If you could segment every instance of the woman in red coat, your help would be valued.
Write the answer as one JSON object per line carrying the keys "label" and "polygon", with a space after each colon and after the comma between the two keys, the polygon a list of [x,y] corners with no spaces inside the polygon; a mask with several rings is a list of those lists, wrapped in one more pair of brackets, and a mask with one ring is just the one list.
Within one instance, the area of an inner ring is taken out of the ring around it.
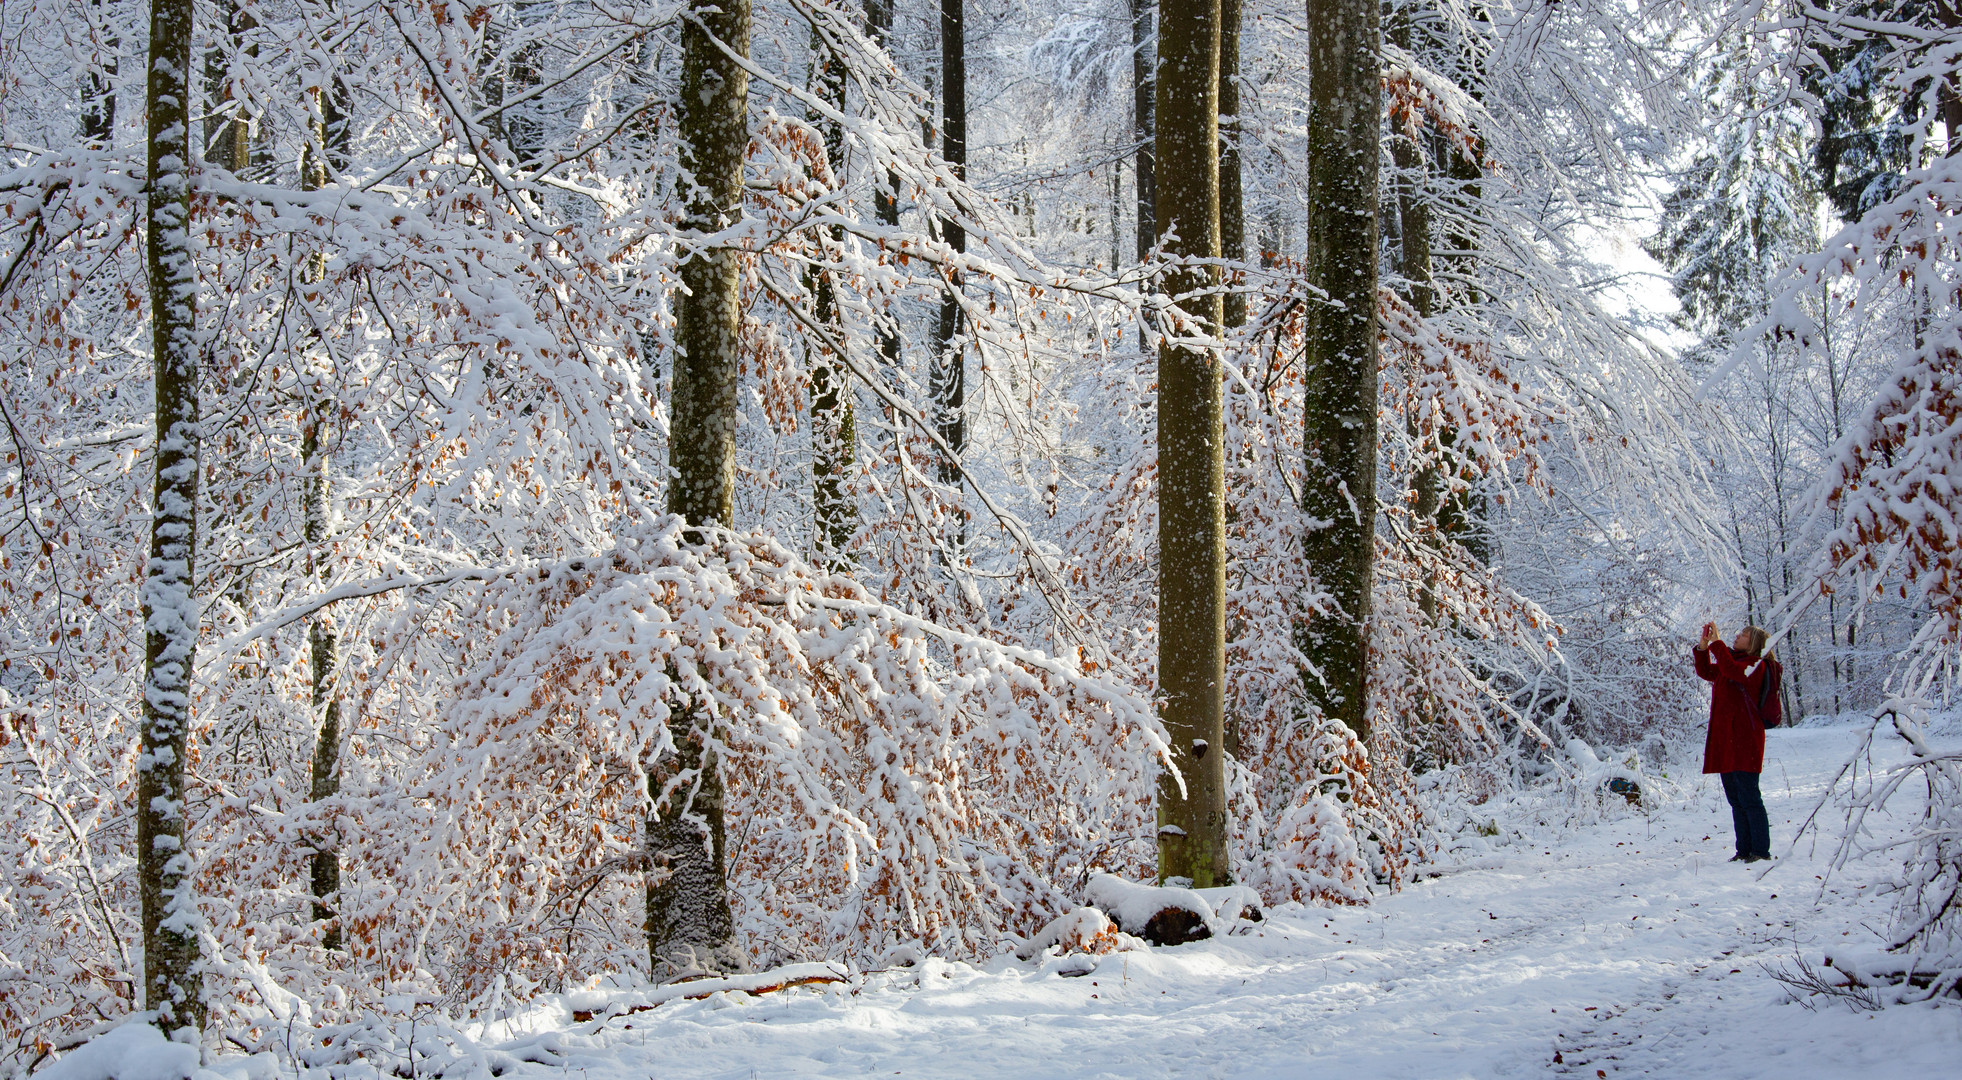
{"label": "woman in red coat", "polygon": [[1763,629],[1748,625],[1728,647],[1721,641],[1714,624],[1705,624],[1694,658],[1697,675],[1713,684],[1703,773],[1719,773],[1732,810],[1737,850],[1731,861],[1755,862],[1770,859],[1768,821],[1760,789],[1766,732],[1753,703],[1761,700],[1764,684],[1777,666],[1777,660],[1761,656],[1768,637]]}

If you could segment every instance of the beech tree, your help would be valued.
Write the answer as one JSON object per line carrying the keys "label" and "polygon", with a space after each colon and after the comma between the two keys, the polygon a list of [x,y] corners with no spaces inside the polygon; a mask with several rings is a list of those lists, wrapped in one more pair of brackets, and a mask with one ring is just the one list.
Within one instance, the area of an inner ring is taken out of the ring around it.
{"label": "beech tree", "polygon": [[1307,466],[1302,505],[1315,524],[1303,540],[1308,565],[1330,598],[1332,609],[1313,618],[1304,631],[1311,694],[1325,715],[1339,718],[1361,738],[1369,735],[1369,635],[1375,552],[1378,354],[1377,289],[1379,133],[1381,102],[1379,5],[1359,0],[1310,0],[1309,233],[1308,279],[1327,299],[1309,322],[1304,419]]}
{"label": "beech tree", "polygon": [[1179,309],[1158,350],[1157,426],[1159,502],[1159,692],[1163,701],[1161,713],[1178,771],[1162,777],[1159,789],[1159,875],[1162,880],[1187,879],[1200,888],[1230,883],[1231,876],[1226,840],[1224,722],[1225,638],[1225,528],[1221,358],[1211,340],[1220,327],[1219,268],[1219,51],[1221,28],[1219,0],[1162,0],[1159,9],[1156,132],[1158,239],[1174,262],[1161,280]]}
{"label": "beech tree", "polygon": [[[741,282],[738,250],[717,237],[741,218],[748,131],[748,72],[740,60],[748,54],[751,16],[748,0],[718,0],[693,4],[684,17],[680,104],[681,168],[691,185],[680,242],[689,247],[677,270],[684,295],[677,298],[670,463],[675,475],[668,493],[668,510],[687,522],[695,545],[715,545],[719,531],[734,529]],[[656,809],[647,826],[649,869],[646,905],[650,954],[657,978],[743,970],[747,963],[735,938],[727,885],[723,784],[712,715],[700,702],[676,700],[670,722],[673,753],[650,768],[648,785]]]}
{"label": "beech tree", "polygon": [[192,686],[201,613],[196,589],[200,446],[197,280],[191,242],[191,66],[194,13],[191,0],[152,0],[146,90],[147,134],[146,267],[149,277],[155,435],[149,554],[141,595],[146,644],[143,672],[136,844],[142,902],[144,1002],[161,1030],[202,1029],[206,1013],[200,974],[200,920],[192,891],[193,869],[186,850],[186,771],[192,715]]}
{"label": "beech tree", "polygon": [[[963,480],[956,461],[967,443],[966,349],[961,340],[964,309],[959,295],[963,278],[958,268],[950,268],[946,295],[941,304],[935,326],[930,388],[937,415],[936,424],[944,447],[939,476],[943,483],[958,485]],[[940,0],[941,155],[956,178],[965,179],[968,131],[965,26],[963,0]],[[965,253],[967,244],[966,230],[958,217],[946,216],[939,221],[941,239],[955,254]]]}

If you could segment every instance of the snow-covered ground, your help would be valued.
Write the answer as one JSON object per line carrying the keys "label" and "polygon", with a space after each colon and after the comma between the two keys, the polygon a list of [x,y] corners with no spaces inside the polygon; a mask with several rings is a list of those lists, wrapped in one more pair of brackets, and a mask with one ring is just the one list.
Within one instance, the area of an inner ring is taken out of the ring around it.
{"label": "snow-covered ground", "polygon": [[968,966],[935,961],[828,986],[670,1002],[643,1013],[577,1021],[571,1009],[592,1007],[592,994],[547,1000],[490,1027],[449,1076],[494,1072],[510,1080],[634,1080],[703,1077],[934,1077],[964,1080],[1034,1077],[1490,1077],[1546,1075],[1771,1078],[1955,1076],[1962,1053],[1962,1008],[1950,1001],[1859,1012],[1836,1000],[1798,1001],[1769,971],[1848,943],[1875,943],[1887,917],[1876,865],[1822,882],[1826,841],[1788,849],[1796,824],[1858,742],[1859,727],[1833,726],[1772,732],[1764,783],[1779,860],[1768,869],[1728,863],[1731,824],[1717,783],[1694,775],[1656,810],[1631,811],[1576,831],[1523,817],[1493,851],[1363,909],[1271,911],[1265,925],[1190,946],[1104,955],[1088,975],[1065,977],[1082,957]]}
{"label": "snow-covered ground", "polygon": [[[1884,925],[1884,901],[1869,898],[1879,867],[1836,879],[1820,894],[1824,845],[1805,844],[1763,874],[1730,862],[1729,816],[1716,783],[1693,778],[1694,792],[1661,809],[1591,825],[1552,846],[1516,839],[1470,869],[1418,883],[1368,909],[1277,911],[1261,929],[1183,947],[1108,955],[1088,977],[1062,977],[1063,960],[1021,964],[1007,958],[982,968],[928,961],[920,970],[873,974],[854,986],[708,998],[605,1021],[574,1023],[562,1008],[514,1018],[506,1048],[556,1061],[521,1064],[513,1075],[604,1080],[652,1077],[1161,1077],[1480,1077],[1553,1074],[1743,1077],[1946,1076],[1962,1061],[1962,1008],[1942,1003],[1861,1013],[1835,1001],[1800,1004],[1767,970],[1844,941],[1873,940]],[[1776,849],[1784,854],[1796,823],[1857,742],[1858,729],[1843,726],[1773,732],[1764,782]]]}

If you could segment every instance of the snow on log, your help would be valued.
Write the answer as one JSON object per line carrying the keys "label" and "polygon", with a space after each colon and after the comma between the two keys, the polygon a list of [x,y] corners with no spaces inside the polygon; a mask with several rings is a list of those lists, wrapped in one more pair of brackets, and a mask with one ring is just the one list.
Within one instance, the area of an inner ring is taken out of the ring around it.
{"label": "snow on log", "polygon": [[1238,920],[1250,922],[1260,922],[1264,920],[1260,896],[1254,889],[1241,885],[1230,885],[1219,887],[1193,890],[1211,907],[1218,922],[1228,923]]}
{"label": "snow on log", "polygon": [[1059,947],[1063,954],[1078,953],[1102,954],[1140,946],[1137,940],[1119,929],[1105,913],[1094,907],[1087,906],[1077,908],[1049,922],[1015,950],[1015,956],[1024,961],[1033,959],[1052,947]]}
{"label": "snow on log", "polygon": [[1214,912],[1205,899],[1193,889],[1151,886],[1127,881],[1109,874],[1093,874],[1086,888],[1085,900],[1108,915],[1118,928],[1156,945],[1177,945],[1213,937]]}
{"label": "snow on log", "polygon": [[721,992],[737,991],[755,995],[806,985],[844,982],[848,976],[848,970],[841,964],[823,962],[788,965],[764,972],[682,981],[656,987],[626,991],[599,990],[568,993],[564,997],[576,1022],[646,1011],[675,1000],[699,1000]]}

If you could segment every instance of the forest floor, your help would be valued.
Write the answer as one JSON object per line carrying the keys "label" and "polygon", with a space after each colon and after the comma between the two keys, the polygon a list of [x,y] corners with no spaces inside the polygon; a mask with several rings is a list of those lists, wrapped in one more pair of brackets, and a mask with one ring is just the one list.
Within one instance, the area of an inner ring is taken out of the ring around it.
{"label": "forest floor", "polygon": [[1962,1055],[1962,1008],[1951,1002],[1860,1011],[1839,1000],[1798,1000],[1772,973],[1845,943],[1873,944],[1886,926],[1886,898],[1874,897],[1887,866],[1866,866],[1823,880],[1834,827],[1790,850],[1794,829],[1859,741],[1859,727],[1829,726],[1772,732],[1764,780],[1777,863],[1731,864],[1730,818],[1715,778],[1694,777],[1663,805],[1530,840],[1528,831],[1457,872],[1418,882],[1363,909],[1281,909],[1251,931],[1182,947],[1108,955],[1085,977],[1062,977],[1063,960],[972,966],[929,961],[918,969],[870,975],[850,985],[758,995],[723,994],[598,1023],[573,1024],[563,1003],[513,1018],[505,1048],[550,1047],[554,1065],[525,1064],[508,1076],[590,1080],[702,1077],[931,1077],[978,1080],[1006,1077],[1397,1077],[1616,1076],[1793,1078],[1949,1075]]}

